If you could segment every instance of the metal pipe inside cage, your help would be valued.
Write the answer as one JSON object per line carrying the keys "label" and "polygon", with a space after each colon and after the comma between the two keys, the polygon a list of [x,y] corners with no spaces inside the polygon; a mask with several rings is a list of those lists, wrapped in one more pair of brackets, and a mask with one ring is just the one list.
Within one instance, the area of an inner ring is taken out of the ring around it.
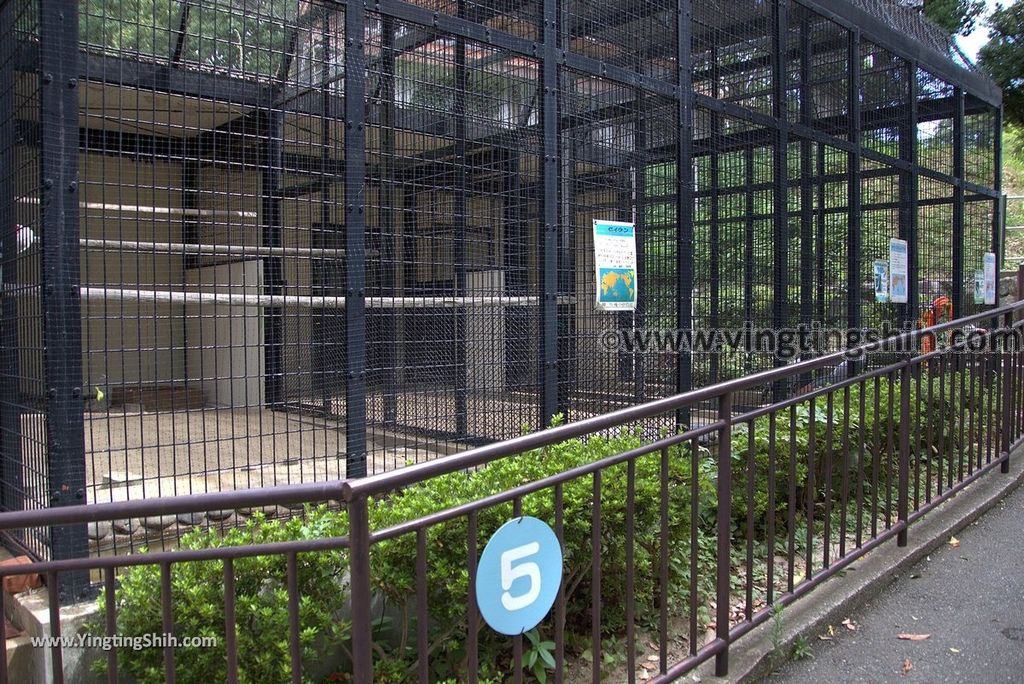
{"label": "metal pipe inside cage", "polygon": [[[345,308],[346,297],[286,295],[254,295],[223,293],[92,287],[81,287],[81,295],[83,299],[142,301],[191,304],[209,304],[245,306],[309,308]],[[455,308],[481,306],[523,306],[539,304],[540,297],[458,296],[454,297],[367,297],[365,301],[367,308],[394,309],[439,308]]]}
{"label": "metal pipe inside cage", "polygon": [[[290,247],[267,247],[255,245],[234,245],[167,242],[128,241],[99,239],[83,239],[79,240],[82,248],[92,250],[110,250],[165,254],[189,254],[203,256],[216,256],[220,255],[253,257],[276,256],[292,256],[320,258],[345,257],[346,249]],[[374,250],[367,250],[369,255]]]}

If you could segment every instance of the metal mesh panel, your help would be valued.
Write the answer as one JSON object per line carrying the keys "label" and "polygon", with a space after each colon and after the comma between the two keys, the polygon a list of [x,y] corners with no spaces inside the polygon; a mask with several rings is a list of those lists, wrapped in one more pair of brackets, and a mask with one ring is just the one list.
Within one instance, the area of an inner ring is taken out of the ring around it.
{"label": "metal mesh panel", "polygon": [[[7,37],[0,52],[0,85],[3,164],[0,170],[3,216],[0,226],[0,274],[2,285],[0,379],[3,390],[0,396],[0,444],[3,448],[0,470],[4,484],[0,504],[4,510],[46,508],[50,504],[47,471],[48,424],[45,412],[44,344],[43,337],[41,218],[42,179],[39,148],[19,144],[15,131],[19,122],[26,128],[33,125],[38,131],[41,97],[39,80],[17,74],[15,70],[22,48],[37,43],[39,32],[38,4],[28,1],[7,2],[0,9],[0,26]],[[48,555],[49,537],[46,530],[23,530],[16,540],[31,552],[44,557]]]}
{"label": "metal mesh panel", "polygon": [[[324,480],[390,469],[543,427],[557,412],[574,419],[790,362],[776,353],[713,341],[705,348],[610,349],[607,335],[791,328],[800,325],[865,328],[902,322],[948,290],[970,312],[974,272],[993,245],[999,99],[984,80],[928,49],[914,50],[875,19],[938,51],[949,48],[916,13],[874,0],[834,8],[826,19],[797,2],[514,2],[405,2],[345,6],[296,0],[147,2],[43,0],[5,3],[2,72],[4,151],[3,293],[2,500],[10,508],[75,502],[78,488],[68,476],[86,470],[81,497],[97,501]],[[598,311],[593,219],[635,223],[639,293],[635,311]],[[912,300],[905,308],[874,300],[873,266],[897,236],[910,240]],[[172,538],[193,523],[159,520],[96,538],[97,550]],[[71,211],[49,213],[43,167],[78,169],[78,180],[64,183]],[[40,52],[43,16],[54,36],[78,7],[78,50]],[[51,71],[79,98],[41,112]],[[801,388],[775,387],[739,401],[751,404]],[[52,419],[61,425],[60,454],[50,453]],[[61,139],[68,147],[47,161],[43,152]],[[21,225],[41,239],[23,250]],[[69,391],[83,407],[69,412]]]}

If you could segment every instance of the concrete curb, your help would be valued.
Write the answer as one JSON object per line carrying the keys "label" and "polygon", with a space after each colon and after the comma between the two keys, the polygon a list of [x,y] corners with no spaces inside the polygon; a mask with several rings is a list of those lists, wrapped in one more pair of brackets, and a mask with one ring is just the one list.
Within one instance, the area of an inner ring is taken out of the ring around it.
{"label": "concrete curb", "polygon": [[[918,520],[908,530],[908,546],[901,548],[897,546],[895,539],[875,549],[846,568],[846,572],[830,579],[809,594],[785,609],[780,646],[783,653],[790,654],[797,636],[802,635],[810,638],[826,629],[828,624],[837,625],[851,612],[876,595],[924,557],[948,541],[949,537],[971,524],[1024,482],[1024,447],[1011,454],[1009,475],[994,469]],[[772,624],[769,620],[732,645],[729,650],[730,674],[726,677],[715,677],[713,658],[688,676],[692,681],[745,683],[759,681],[782,661],[774,651],[771,635]]]}

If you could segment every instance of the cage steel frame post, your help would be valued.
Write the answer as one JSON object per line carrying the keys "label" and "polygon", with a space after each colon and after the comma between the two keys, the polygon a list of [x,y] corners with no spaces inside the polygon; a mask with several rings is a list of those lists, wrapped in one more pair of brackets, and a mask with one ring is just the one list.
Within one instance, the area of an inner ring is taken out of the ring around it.
{"label": "cage steel frame post", "polygon": [[[636,112],[634,119],[634,160],[632,164],[633,188],[633,220],[636,239],[636,252],[637,282],[646,282],[646,199],[647,191],[646,176],[647,160],[646,156],[647,138],[644,91],[638,88],[635,92]],[[632,379],[634,386],[634,402],[639,404],[646,400],[646,389],[645,354],[632,354]],[[638,296],[633,317],[633,329],[644,330],[646,323],[646,298]]]}
{"label": "cage steel frame post", "polygon": [[[399,294],[393,291],[397,284],[398,258],[395,217],[399,213],[394,210],[399,191],[396,185],[395,132],[396,62],[395,45],[395,19],[384,15],[381,19],[380,91],[381,113],[380,140],[383,181],[380,185],[379,223],[382,228],[380,238],[381,259],[380,263],[382,284],[391,290],[379,293],[384,296]],[[393,426],[397,424],[399,375],[399,347],[404,347],[404,343],[399,341],[400,336],[404,338],[404,323],[402,314],[381,315],[381,329],[385,333],[382,359],[389,386],[382,392],[384,426]]]}
{"label": "cage steel frame post", "polygon": [[[467,81],[466,38],[458,35],[455,39],[454,67],[455,71],[454,109],[455,147],[455,182],[454,205],[455,233],[454,237],[455,281],[456,297],[465,297],[467,284],[466,263],[467,202],[466,198],[467,176],[467,148],[466,141],[467,119]],[[452,312],[454,317],[453,325],[455,344],[455,430],[457,440],[468,436],[468,332],[465,310],[456,307]],[[465,0],[457,0],[457,15],[461,20],[466,15]]]}
{"label": "cage steel frame post", "polygon": [[365,7],[360,3],[350,3],[345,9],[345,58],[344,72],[345,151],[346,283],[345,330],[346,360],[345,394],[346,398],[346,476],[363,478],[367,473],[366,400],[365,253],[366,220],[365,215],[365,66],[364,43]]}
{"label": "cage steel frame post", "polygon": [[[263,138],[260,151],[261,167],[261,203],[262,247],[279,248],[283,246],[282,233],[283,222],[281,205],[283,194],[282,179],[284,114],[279,108],[266,111],[261,119]],[[275,408],[284,403],[284,372],[283,357],[284,335],[284,311],[281,306],[264,308],[264,364],[265,402],[268,407]],[[269,256],[263,258],[265,293],[272,296],[284,294],[283,256]]]}
{"label": "cage steel frame post", "polygon": [[[0,510],[19,510],[24,507],[23,471],[21,445],[21,396],[19,384],[18,331],[18,317],[17,296],[0,296],[0,398]],[[0,35],[7,37],[0,48],[0,271],[2,275],[1,291],[15,287],[17,280],[17,249],[14,170],[15,166],[14,144],[17,136],[15,118],[13,90],[15,82],[13,53],[19,48],[14,33],[14,2],[5,2],[0,7]]]}
{"label": "cage steel frame post", "polygon": [[[789,125],[786,119],[786,38],[788,34],[788,17],[787,2],[777,2],[772,5],[772,24],[774,31],[772,42],[773,116],[775,120],[775,148],[773,156],[773,192],[774,196],[773,227],[773,273],[774,277],[773,310],[773,327],[779,331],[788,324],[787,302],[788,298],[789,241],[788,236],[788,159]],[[788,382],[780,380],[773,382],[772,395],[774,401],[781,401],[788,393]],[[785,360],[776,354],[773,366],[778,367],[785,364]]]}
{"label": "cage steel frame post", "polygon": [[543,88],[542,109],[543,131],[543,232],[541,239],[540,279],[542,292],[541,308],[540,379],[540,428],[546,427],[560,410],[559,393],[559,335],[557,294],[559,285],[558,272],[558,247],[560,194],[559,190],[560,164],[558,132],[559,122],[559,75],[557,59],[560,34],[559,28],[560,6],[559,0],[543,0],[543,33],[544,47],[542,69]]}
{"label": "cage steel frame post", "polygon": [[[849,32],[848,51],[847,107],[851,148],[847,155],[847,287],[850,294],[847,298],[847,325],[849,329],[859,331],[861,327],[860,269],[861,227],[862,218],[861,203],[861,104],[860,96],[861,84],[861,33],[854,29]],[[851,375],[856,373],[860,364],[851,358]]]}
{"label": "cage steel frame post", "polygon": [[[708,176],[710,184],[708,202],[708,210],[710,218],[708,229],[709,271],[711,280],[709,290],[709,311],[708,324],[712,331],[720,330],[721,288],[721,266],[720,231],[721,203],[719,191],[721,179],[721,156],[719,145],[722,139],[722,116],[718,108],[710,111],[710,135],[708,161]],[[710,49],[711,61],[710,67],[712,86],[717,99],[720,84],[719,51],[715,35]],[[711,352],[708,365],[708,383],[714,384],[720,381],[721,365],[720,354]]]}
{"label": "cage steel frame post", "polygon": [[[814,153],[811,140],[803,135],[800,140],[800,270],[800,327],[805,330],[810,330],[813,315],[814,293],[814,281],[816,269],[815,255],[814,214]],[[812,49],[810,37],[810,19],[805,11],[799,22],[799,41],[800,109],[799,114],[801,123],[809,128],[812,124],[811,79],[811,69]],[[800,379],[801,387],[811,381],[811,374],[804,374]]]}
{"label": "cage steel frame post", "polygon": [[903,320],[899,321],[900,327],[905,328],[916,326],[919,303],[919,280],[918,276],[920,251],[918,241],[918,154],[917,150],[918,112],[918,63],[913,60],[908,60],[905,65],[908,79],[906,92],[907,104],[907,113],[902,123],[899,143],[900,151],[900,158],[907,162],[908,168],[899,173],[899,191],[900,199],[899,222],[899,236],[908,243],[907,258],[908,282],[907,303],[898,307]]}
{"label": "cage steel frame post", "polygon": [[952,238],[953,280],[952,303],[954,316],[962,316],[964,312],[965,294],[964,245],[965,235],[965,190],[964,186],[965,168],[965,132],[964,128],[965,110],[965,102],[963,89],[955,85],[954,92],[953,148],[953,174],[955,181],[953,192],[953,215]]}
{"label": "cage steel frame post", "polygon": [[[681,331],[692,328],[694,230],[693,225],[694,210],[693,205],[694,192],[693,179],[693,116],[695,100],[692,90],[692,0],[677,0],[677,57],[679,96],[677,100],[677,146],[676,197],[677,227],[676,231],[677,325]],[[688,347],[676,351],[676,391],[680,393],[690,391],[692,384],[692,354]],[[688,426],[690,419],[690,408],[681,408],[676,413],[676,427]]]}
{"label": "cage steel frame post", "polygon": [[[85,458],[80,299],[78,157],[79,153],[78,32],[78,0],[40,0],[40,119],[42,134],[40,142],[42,293],[47,464],[47,494],[51,508],[85,503]],[[56,560],[83,557],[89,555],[85,522],[50,528],[50,558]],[[62,603],[76,600],[90,588],[88,571],[61,572],[59,586],[49,588],[58,591]]]}

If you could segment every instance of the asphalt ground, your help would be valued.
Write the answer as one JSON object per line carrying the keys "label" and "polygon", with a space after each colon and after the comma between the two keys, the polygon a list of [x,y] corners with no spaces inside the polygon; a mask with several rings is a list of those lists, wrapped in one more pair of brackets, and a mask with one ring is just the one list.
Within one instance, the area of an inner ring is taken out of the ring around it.
{"label": "asphalt ground", "polygon": [[[811,656],[791,661],[777,668],[763,681],[798,684],[874,682],[984,684],[1005,682],[1024,683],[1024,486],[1004,497],[994,508],[955,537],[959,544],[948,541],[848,616],[853,630],[841,623],[804,635]],[[899,635],[930,635],[922,640],[900,640]]]}

